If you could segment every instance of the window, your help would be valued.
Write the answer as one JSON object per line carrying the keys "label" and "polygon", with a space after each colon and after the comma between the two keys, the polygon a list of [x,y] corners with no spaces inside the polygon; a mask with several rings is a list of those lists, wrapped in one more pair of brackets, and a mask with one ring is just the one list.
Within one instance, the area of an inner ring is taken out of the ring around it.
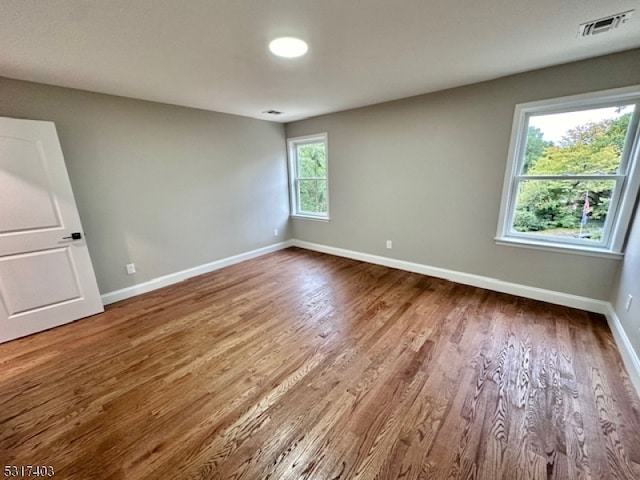
{"label": "window", "polygon": [[640,114],[640,86],[517,105],[515,112],[497,236],[497,241],[547,248],[561,248],[604,255],[620,253],[638,190],[638,122]]}
{"label": "window", "polygon": [[302,217],[329,220],[327,135],[322,133],[317,135],[293,138],[288,140],[290,169],[289,168],[292,215]]}

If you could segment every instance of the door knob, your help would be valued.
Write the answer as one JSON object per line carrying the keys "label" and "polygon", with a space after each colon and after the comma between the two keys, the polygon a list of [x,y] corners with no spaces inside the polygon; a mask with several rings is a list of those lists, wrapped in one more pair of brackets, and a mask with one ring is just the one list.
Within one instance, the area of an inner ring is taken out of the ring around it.
{"label": "door knob", "polygon": [[82,238],[82,234],[79,232],[75,232],[68,236],[62,238],[64,239],[68,239],[77,240]]}

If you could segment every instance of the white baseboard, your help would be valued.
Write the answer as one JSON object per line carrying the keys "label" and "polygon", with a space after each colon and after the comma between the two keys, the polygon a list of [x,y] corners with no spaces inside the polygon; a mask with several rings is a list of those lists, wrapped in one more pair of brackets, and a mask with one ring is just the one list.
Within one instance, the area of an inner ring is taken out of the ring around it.
{"label": "white baseboard", "polygon": [[627,334],[623,327],[619,318],[612,305],[608,303],[608,310],[605,315],[617,345],[631,382],[640,397],[640,359],[634,350]]}
{"label": "white baseboard", "polygon": [[103,304],[106,305],[174,284],[195,276],[207,273],[238,263],[280,250],[287,248],[293,245],[292,240],[282,242],[239,254],[202,265],[163,276],[155,278],[146,282],[103,294],[101,297]]}
{"label": "white baseboard", "polygon": [[458,283],[523,297],[547,302],[602,314],[609,313],[608,302],[560,292],[508,282],[489,277],[472,274],[400,260],[333,247],[308,242],[294,239],[291,245],[302,248],[362,261],[448,280]]}
{"label": "white baseboard", "polygon": [[103,294],[101,298],[104,305],[109,304],[180,282],[186,279],[293,246],[306,249],[380,265],[444,279],[463,284],[510,294],[607,315],[612,311],[609,302],[555,291],[508,282],[489,277],[472,274],[395,259],[334,247],[298,240],[292,239],[188,269],[152,279],[146,282]]}

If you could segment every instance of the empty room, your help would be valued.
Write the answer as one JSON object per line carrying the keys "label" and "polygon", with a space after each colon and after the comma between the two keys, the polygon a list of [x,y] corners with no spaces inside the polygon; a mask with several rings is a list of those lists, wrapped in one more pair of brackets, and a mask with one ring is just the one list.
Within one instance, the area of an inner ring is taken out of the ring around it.
{"label": "empty room", "polygon": [[360,479],[626,479],[640,479],[640,0],[339,1],[277,0],[1,0],[0,7],[0,466],[3,478],[343,480]]}

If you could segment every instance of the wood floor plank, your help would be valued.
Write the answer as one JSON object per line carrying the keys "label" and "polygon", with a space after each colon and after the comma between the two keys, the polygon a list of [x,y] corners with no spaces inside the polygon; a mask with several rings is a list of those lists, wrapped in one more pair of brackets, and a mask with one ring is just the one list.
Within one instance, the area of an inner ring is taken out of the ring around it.
{"label": "wood floor plank", "polygon": [[108,306],[104,314],[0,345],[0,465],[53,465],[58,479],[267,479],[271,480],[360,479],[516,479],[637,480],[640,476],[640,402],[623,367],[612,336],[602,316],[338,257],[290,248]]}

